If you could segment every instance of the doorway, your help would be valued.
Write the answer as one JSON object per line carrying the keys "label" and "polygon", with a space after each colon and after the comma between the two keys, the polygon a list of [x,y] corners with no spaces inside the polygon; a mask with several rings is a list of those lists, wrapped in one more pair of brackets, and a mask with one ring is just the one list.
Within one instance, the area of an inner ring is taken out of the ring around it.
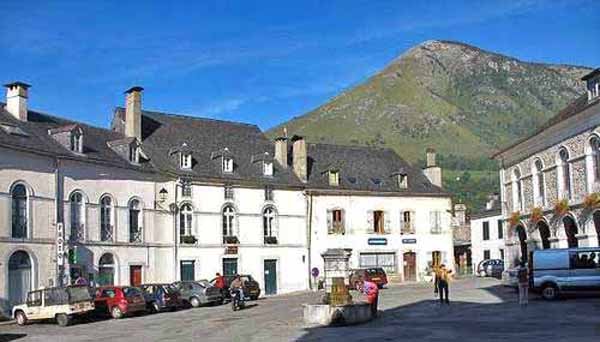
{"label": "doorway", "polygon": [[191,260],[184,260],[180,261],[180,277],[181,281],[194,281],[195,279],[195,261]]}
{"label": "doorway", "polygon": [[412,252],[407,252],[403,254],[404,276],[404,281],[416,281],[416,253]]}
{"label": "doorway", "polygon": [[238,262],[237,258],[225,258],[222,260],[223,274],[225,276],[232,276],[238,274]]}
{"label": "doorway", "polygon": [[277,293],[277,260],[264,260],[264,273],[265,295],[273,295]]}
{"label": "doorway", "polygon": [[10,304],[17,304],[24,303],[27,297],[28,292],[32,289],[32,264],[28,253],[24,251],[17,251],[9,257],[8,273],[9,287],[8,298]]}
{"label": "doorway", "polygon": [[141,285],[142,283],[142,266],[138,265],[131,265],[130,268],[130,285],[133,286],[137,287]]}

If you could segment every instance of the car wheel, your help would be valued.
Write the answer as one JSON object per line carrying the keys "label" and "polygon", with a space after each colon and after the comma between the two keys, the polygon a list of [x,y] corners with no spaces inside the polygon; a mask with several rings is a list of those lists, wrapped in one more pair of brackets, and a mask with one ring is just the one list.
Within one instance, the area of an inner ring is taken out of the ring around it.
{"label": "car wheel", "polygon": [[122,312],[118,306],[116,306],[111,309],[111,314],[114,319],[119,319],[123,317],[123,313]]}
{"label": "car wheel", "polygon": [[17,311],[15,315],[16,323],[21,326],[26,325],[28,320],[24,312],[22,311]]}
{"label": "car wheel", "polygon": [[545,284],[542,289],[542,297],[546,300],[554,300],[558,298],[559,292],[558,288],[556,285],[552,284]]}
{"label": "car wheel", "polygon": [[62,314],[57,314],[56,317],[57,324],[62,327],[68,326],[70,322],[70,318],[67,314],[61,313]]}
{"label": "car wheel", "polygon": [[194,297],[190,299],[190,303],[192,306],[192,307],[196,308],[200,306],[201,304],[200,300],[196,297]]}
{"label": "car wheel", "polygon": [[158,303],[157,302],[153,302],[152,305],[152,310],[155,314],[156,313],[160,312],[160,307]]}
{"label": "car wheel", "polygon": [[480,277],[486,277],[486,272],[484,271],[480,271],[479,274]]}

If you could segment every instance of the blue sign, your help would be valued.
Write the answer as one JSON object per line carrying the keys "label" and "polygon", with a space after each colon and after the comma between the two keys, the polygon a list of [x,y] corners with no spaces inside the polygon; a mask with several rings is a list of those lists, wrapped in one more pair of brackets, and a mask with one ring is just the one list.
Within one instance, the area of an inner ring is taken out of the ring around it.
{"label": "blue sign", "polygon": [[418,241],[415,239],[402,239],[402,243],[407,244],[414,244]]}
{"label": "blue sign", "polygon": [[368,241],[368,245],[387,245],[387,239],[385,238],[369,238]]}

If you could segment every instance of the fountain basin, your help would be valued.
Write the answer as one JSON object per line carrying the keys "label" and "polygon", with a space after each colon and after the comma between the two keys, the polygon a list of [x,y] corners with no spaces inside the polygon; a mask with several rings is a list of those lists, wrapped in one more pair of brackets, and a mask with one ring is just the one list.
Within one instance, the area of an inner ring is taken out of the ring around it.
{"label": "fountain basin", "polygon": [[358,324],[367,322],[373,319],[370,306],[368,303],[354,303],[350,304],[340,305],[316,304],[303,304],[304,320],[305,324],[310,325],[330,326],[335,325],[340,326]]}

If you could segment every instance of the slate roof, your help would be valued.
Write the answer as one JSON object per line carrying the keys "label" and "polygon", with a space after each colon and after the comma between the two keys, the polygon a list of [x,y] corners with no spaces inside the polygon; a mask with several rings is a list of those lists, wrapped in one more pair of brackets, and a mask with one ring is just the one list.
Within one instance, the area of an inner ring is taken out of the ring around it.
{"label": "slate roof", "polygon": [[[143,110],[142,115],[142,149],[156,168],[163,172],[196,179],[213,180],[235,183],[242,182],[263,185],[273,185],[302,186],[303,184],[290,169],[285,169],[275,161],[273,176],[263,176],[262,159],[255,156],[264,155],[267,151],[270,156],[274,156],[274,146],[256,125],[249,124]],[[180,170],[177,151],[186,143],[186,149],[192,150],[192,170]],[[234,173],[223,173],[220,156],[226,147],[234,162]],[[125,109],[119,106],[115,111],[116,118],[123,121]]]}
{"label": "slate roof", "polygon": [[[153,171],[152,167],[148,164],[135,165],[120,156],[108,146],[108,142],[124,138],[123,134],[106,129],[96,127],[68,120],[36,111],[28,110],[28,121],[21,121],[15,118],[5,110],[4,104],[0,102],[0,123],[20,128],[27,136],[16,134],[9,134],[0,128],[0,145],[10,148],[24,149],[48,155],[65,158],[91,162],[98,162],[114,166],[135,169],[142,171]],[[48,130],[58,130],[69,129],[76,126],[80,127],[83,132],[83,154],[75,153],[62,146],[48,134]]]}
{"label": "slate roof", "polygon": [[[312,189],[345,190],[371,191],[382,192],[399,192],[409,194],[423,194],[448,195],[442,189],[432,184],[420,169],[414,167],[404,160],[395,152],[388,148],[378,148],[363,146],[350,146],[315,143],[307,143],[308,165],[308,187]],[[327,172],[330,168],[339,170],[339,186],[330,186]],[[399,172],[408,175],[408,189],[400,189],[396,176]]]}

